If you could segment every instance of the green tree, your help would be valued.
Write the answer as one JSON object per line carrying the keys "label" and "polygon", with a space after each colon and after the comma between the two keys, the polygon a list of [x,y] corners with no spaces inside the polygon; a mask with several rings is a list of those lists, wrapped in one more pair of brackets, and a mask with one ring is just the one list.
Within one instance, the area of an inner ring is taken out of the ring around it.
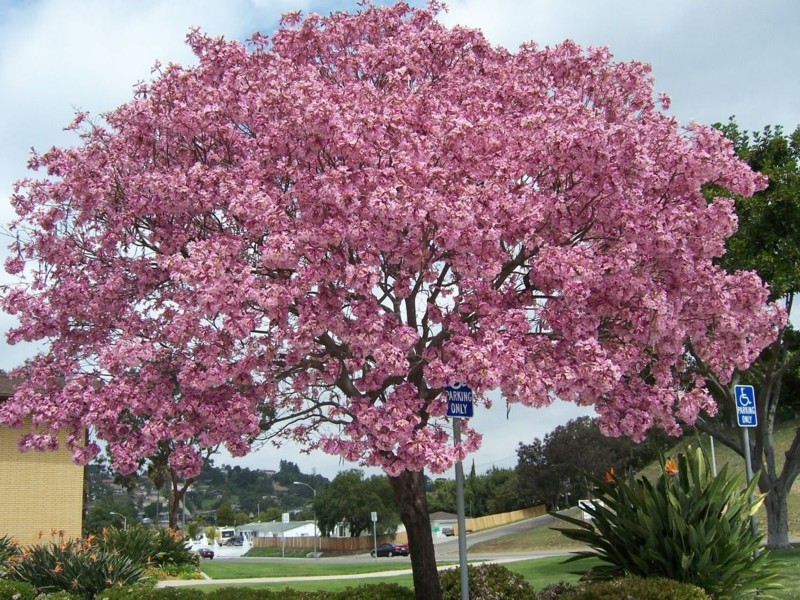
{"label": "green tree", "polygon": [[216,526],[226,526],[233,525],[236,519],[236,514],[230,502],[225,502],[217,508],[216,515]]}
{"label": "green tree", "polygon": [[427,493],[428,505],[430,513],[437,512],[443,512],[456,513],[456,500],[455,481],[438,477],[433,483],[434,491]]}
{"label": "green tree", "polygon": [[574,504],[580,497],[590,495],[592,488],[590,478],[600,478],[609,468],[620,474],[630,470],[636,470],[655,456],[656,445],[665,438],[663,433],[655,431],[650,434],[651,444],[637,444],[625,436],[614,438],[603,435],[595,419],[586,416],[571,420],[545,436],[544,440],[535,439],[532,444],[520,444],[517,451],[518,455],[517,475],[522,492],[535,503],[545,503],[549,509],[556,509],[564,503]]}
{"label": "green tree", "polygon": [[125,494],[107,496],[97,502],[89,509],[86,515],[85,526],[85,533],[99,534],[104,528],[111,527],[116,527],[121,528],[124,522],[119,515],[123,516],[130,527],[136,520],[136,508],[131,498]]}
{"label": "green tree", "polygon": [[[782,300],[790,315],[794,304],[794,297],[800,289],[800,172],[798,166],[800,155],[800,126],[787,136],[781,128],[768,126],[754,134],[741,130],[732,118],[726,125],[717,125],[733,143],[737,154],[753,168],[770,178],[768,187],[751,198],[736,197],[735,202],[740,228],[728,241],[722,264],[729,271],[743,269],[756,271],[770,287],[772,298]],[[708,376],[708,386],[720,409],[716,418],[702,417],[694,426],[745,457],[742,430],[736,426],[733,387],[737,382],[756,386],[758,425],[749,432],[752,471],[759,473],[758,488],[764,494],[767,519],[767,545],[772,548],[789,547],[787,497],[800,470],[800,429],[781,461],[775,450],[774,429],[783,409],[790,413],[800,405],[800,380],[797,375],[800,362],[800,335],[788,321],[775,340],[747,371],[735,373],[730,384],[706,363],[693,356],[700,372]],[[722,191],[712,187],[707,190],[708,195],[720,195]]]}
{"label": "green tree", "polygon": [[314,503],[319,530],[323,536],[329,536],[340,522],[346,524],[352,537],[357,537],[363,533],[372,531],[371,512],[377,512],[378,518],[376,529],[379,534],[393,534],[397,529],[400,519],[393,493],[386,476],[375,476],[365,479],[362,471],[357,468],[339,472],[328,487],[317,493]]}
{"label": "green tree", "polygon": [[502,468],[494,467],[483,475],[484,485],[486,496],[486,514],[493,514],[507,512],[529,507],[535,504],[520,490],[518,478],[516,470],[512,468]]}

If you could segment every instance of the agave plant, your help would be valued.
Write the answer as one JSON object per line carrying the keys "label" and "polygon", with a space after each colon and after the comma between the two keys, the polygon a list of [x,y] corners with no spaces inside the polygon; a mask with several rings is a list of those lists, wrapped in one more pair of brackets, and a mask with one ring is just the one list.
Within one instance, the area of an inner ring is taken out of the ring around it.
{"label": "agave plant", "polygon": [[620,479],[610,472],[604,480],[593,479],[598,491],[595,502],[583,509],[592,519],[587,521],[552,512],[556,518],[571,523],[572,528],[555,528],[569,538],[586,544],[593,550],[579,552],[569,559],[599,558],[605,563],[593,570],[592,577],[608,579],[624,574],[648,577],[663,577],[700,586],[716,598],[731,598],[743,593],[777,587],[778,572],[776,565],[761,548],[762,536],[753,531],[750,520],[764,500],[754,495],[757,478],[745,486],[740,475],[730,473],[725,465],[715,477],[711,472],[707,458],[701,449],[690,450],[674,459],[662,460],[663,471],[654,483],[644,478]]}

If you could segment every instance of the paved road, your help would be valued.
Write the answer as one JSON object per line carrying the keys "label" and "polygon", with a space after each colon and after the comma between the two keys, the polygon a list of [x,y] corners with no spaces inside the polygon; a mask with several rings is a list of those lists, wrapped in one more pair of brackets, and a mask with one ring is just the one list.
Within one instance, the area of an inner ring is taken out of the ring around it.
{"label": "paved road", "polygon": [[[526,531],[540,527],[553,525],[555,518],[549,515],[542,516],[517,522],[507,525],[483,531],[467,534],[467,549],[468,557],[470,554],[470,547],[481,542],[488,541],[511,534]],[[435,543],[435,548],[437,560],[458,560],[458,539],[454,536],[442,541]],[[542,553],[535,553],[531,552],[522,554],[539,556]]]}

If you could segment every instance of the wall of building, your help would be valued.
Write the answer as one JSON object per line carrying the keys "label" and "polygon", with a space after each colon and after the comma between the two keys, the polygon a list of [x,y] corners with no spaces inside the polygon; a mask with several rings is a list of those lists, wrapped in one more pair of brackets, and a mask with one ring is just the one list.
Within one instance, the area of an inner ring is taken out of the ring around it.
{"label": "wall of building", "polygon": [[0,536],[11,535],[24,545],[57,540],[62,536],[67,539],[80,537],[82,533],[83,499],[84,495],[84,469],[72,462],[70,453],[62,442],[59,450],[44,452],[31,451],[22,453],[18,450],[17,441],[26,429],[15,430],[0,427]]}

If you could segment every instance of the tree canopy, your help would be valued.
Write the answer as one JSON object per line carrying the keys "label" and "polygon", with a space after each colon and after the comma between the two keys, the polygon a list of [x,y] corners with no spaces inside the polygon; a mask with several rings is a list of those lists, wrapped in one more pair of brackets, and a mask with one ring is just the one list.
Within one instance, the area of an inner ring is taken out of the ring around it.
{"label": "tree canopy", "polygon": [[348,15],[292,17],[271,38],[256,36],[248,46],[191,32],[188,39],[200,62],[196,67],[167,66],[152,83],[139,86],[132,101],[105,115],[105,126],[79,113],[74,124],[82,145],[34,155],[29,164],[48,176],[21,181],[12,200],[19,217],[11,226],[18,236],[6,267],[23,281],[6,289],[2,306],[21,320],[9,340],[48,340],[47,349],[26,368],[26,381],[0,414],[4,423],[17,426],[30,413],[36,428],[23,444],[41,449],[53,444],[52,429],[68,428],[77,458],[86,459],[99,448],[82,446],[84,426],[108,443],[117,469],[129,472],[165,438],[175,443],[169,460],[183,474],[197,474],[201,465],[197,449],[223,444],[238,456],[265,430],[396,474],[405,469],[441,471],[478,445],[481,437],[465,426],[462,448],[452,448],[445,428],[443,390],[448,378],[468,378],[483,403],[488,390],[500,389],[507,401],[542,407],[555,397],[596,405],[607,433],[640,436],[652,425],[675,429],[675,414],[689,422],[709,401],[701,387],[676,388],[686,339],[724,375],[747,364],[774,334],[777,312],[763,309],[767,290],[749,273],[728,274],[712,264],[735,225],[731,200],[704,201],[699,188],[708,181],[745,196],[764,183],[734,156],[731,143],[711,129],[694,125],[685,131],[654,104],[649,68],[640,63],[615,63],[604,49],[584,50],[570,42],[543,49],[528,43],[514,53],[490,46],[478,32],[438,25],[434,12],[397,5]]}

